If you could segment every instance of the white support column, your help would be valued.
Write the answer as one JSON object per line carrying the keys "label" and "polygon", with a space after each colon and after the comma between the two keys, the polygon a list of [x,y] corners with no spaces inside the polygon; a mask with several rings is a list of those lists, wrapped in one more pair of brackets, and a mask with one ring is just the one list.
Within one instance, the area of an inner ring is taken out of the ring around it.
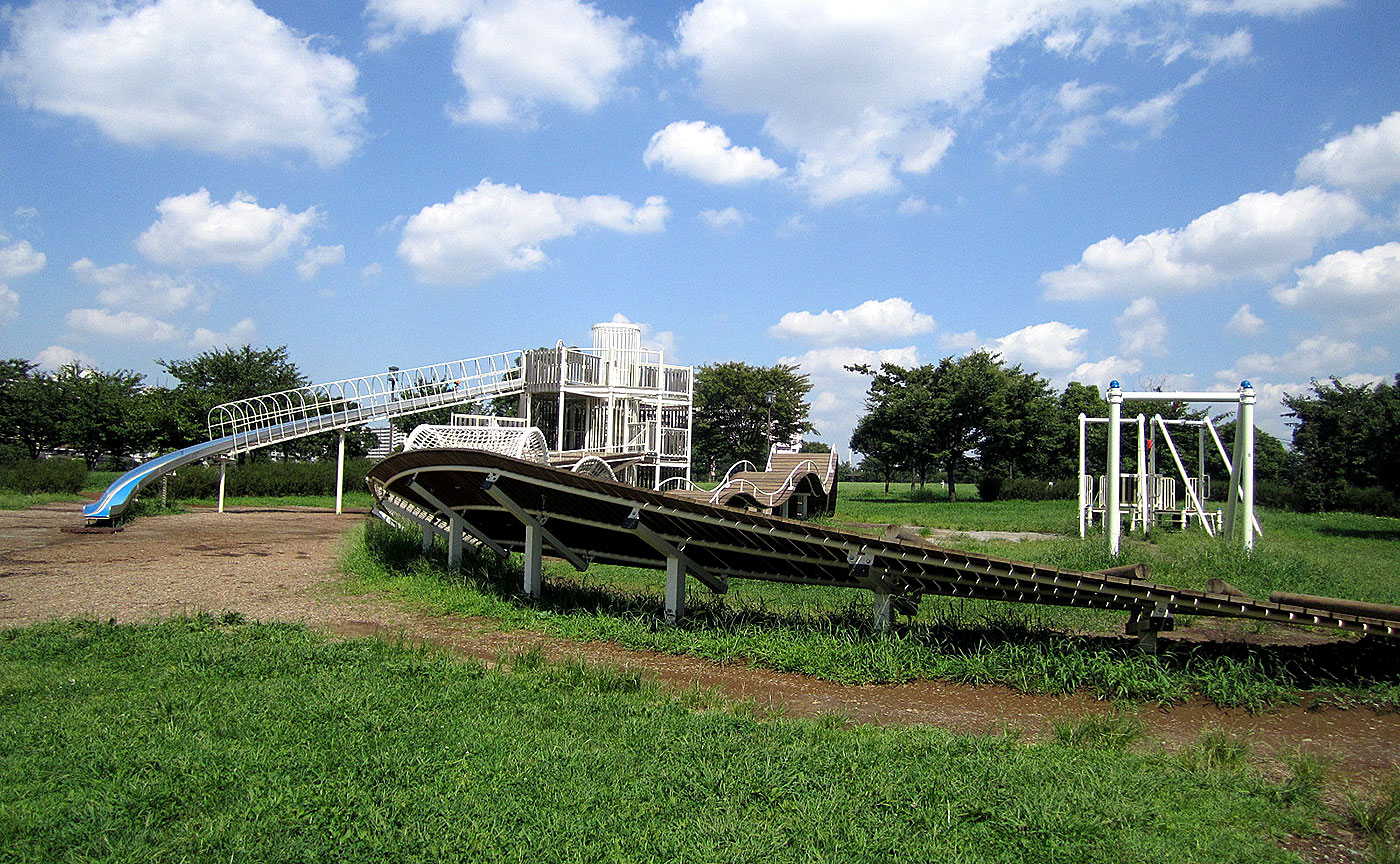
{"label": "white support column", "polygon": [[447,565],[449,570],[455,571],[461,569],[463,556],[463,535],[465,528],[462,519],[453,512],[449,514],[448,545],[448,558]]}
{"label": "white support column", "polygon": [[1252,552],[1254,547],[1254,468],[1255,454],[1254,431],[1254,417],[1255,393],[1249,380],[1243,380],[1240,387],[1240,407],[1236,430],[1236,438],[1243,441],[1243,449],[1241,462],[1244,538],[1244,547],[1247,552]]}
{"label": "white support column", "polygon": [[676,624],[684,618],[686,605],[686,569],[683,559],[679,557],[666,557],[665,618],[668,624]]}
{"label": "white support column", "polygon": [[1186,487],[1186,494],[1202,525],[1209,535],[1214,536],[1214,531],[1205,513],[1203,505],[1197,491],[1193,490],[1189,480],[1189,475],[1186,470],[1173,441],[1160,415],[1154,415],[1154,421],[1167,445],[1179,475]]}
{"label": "white support column", "polygon": [[337,515],[342,514],[345,456],[345,429],[339,431],[337,458],[335,510]]}
{"label": "white support column", "polygon": [[532,524],[526,524],[525,529],[524,567],[523,589],[525,594],[532,598],[537,599],[541,596],[542,578],[542,539],[540,529]]}
{"label": "white support column", "polygon": [[435,536],[435,532],[425,523],[422,529],[422,533],[421,550],[422,554],[427,555],[431,550]]}
{"label": "white support column", "polygon": [[894,614],[893,595],[888,585],[882,580],[874,587],[873,616],[873,627],[878,632],[888,631],[894,624]]}
{"label": "white support column", "polygon": [[226,472],[227,462],[222,459],[219,461],[220,467],[219,481],[218,488],[218,505],[217,512],[224,513],[224,506],[226,483]]}
{"label": "white support column", "polygon": [[1081,412],[1078,416],[1079,432],[1078,466],[1079,536],[1083,539],[1086,535],[1087,507],[1089,503],[1085,488],[1086,470],[1086,415]]}
{"label": "white support column", "polygon": [[1121,413],[1123,398],[1121,387],[1117,379],[1110,382],[1108,393],[1109,411],[1109,433],[1106,476],[1105,481],[1108,487],[1105,491],[1106,506],[1105,525],[1108,536],[1109,552],[1116,557],[1120,552],[1121,542],[1120,492],[1121,456]]}
{"label": "white support column", "polygon": [[1222,533],[1224,537],[1233,539],[1236,522],[1236,512],[1239,505],[1242,489],[1242,454],[1243,446],[1242,423],[1243,407],[1242,402],[1237,404],[1235,435],[1233,445],[1233,451],[1229,481],[1230,485],[1223,520]]}
{"label": "white support column", "polygon": [[1144,533],[1150,533],[1151,515],[1146,468],[1145,419],[1141,412],[1137,418],[1137,503],[1136,516],[1140,523]]}

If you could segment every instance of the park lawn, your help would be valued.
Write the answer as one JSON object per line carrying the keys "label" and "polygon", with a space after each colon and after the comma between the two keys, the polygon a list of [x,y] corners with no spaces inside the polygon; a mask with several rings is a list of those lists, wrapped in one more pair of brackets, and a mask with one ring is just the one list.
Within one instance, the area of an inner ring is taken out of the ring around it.
{"label": "park lawn", "polygon": [[[486,551],[469,554],[463,572],[448,572],[441,541],[424,557],[417,534],[369,521],[348,537],[342,562],[351,593],[372,593],[436,615],[491,617],[503,627],[533,629],[580,641],[607,640],[629,648],[687,655],[717,662],[738,662],[807,674],[842,683],[881,683],[928,679],[1005,685],[1030,692],[1064,693],[1084,690],[1104,700],[1170,703],[1201,697],[1225,706],[1241,705],[1256,711],[1297,699],[1300,690],[1335,704],[1365,703],[1390,708],[1400,706],[1400,672],[1388,659],[1390,646],[1374,638],[1316,654],[1234,644],[1166,643],[1158,655],[1141,654],[1130,639],[1080,636],[1079,623],[1121,629],[1124,614],[925,597],[918,615],[887,633],[871,632],[869,592],[734,580],[726,596],[715,596],[693,585],[685,621],[677,627],[663,623],[663,576],[658,571],[597,565],[580,574],[561,562],[547,562],[545,591],[539,601],[522,598],[518,557],[507,562]],[[1079,543],[1069,550],[1089,555]]]}
{"label": "park lawn", "polygon": [[929,727],[849,726],[839,719],[767,719],[747,705],[724,705],[707,693],[667,694],[631,673],[516,654],[493,666],[375,639],[332,641],[295,625],[244,623],[231,614],[135,626],[70,621],[0,632],[0,840],[9,860],[195,861],[686,861],[1254,862],[1298,860],[1277,845],[1286,836],[1310,833],[1319,813],[1319,765],[1292,759],[1290,770],[1265,777],[1249,765],[1248,745],[1215,736],[1173,755],[1133,745],[1141,729],[1127,720],[1065,720],[1045,742],[1029,743],[1013,733],[969,737]]}

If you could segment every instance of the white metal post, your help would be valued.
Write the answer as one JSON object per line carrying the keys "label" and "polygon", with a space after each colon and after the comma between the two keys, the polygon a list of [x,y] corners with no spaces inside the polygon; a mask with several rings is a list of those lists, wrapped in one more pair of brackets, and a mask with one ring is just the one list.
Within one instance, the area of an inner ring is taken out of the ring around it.
{"label": "white metal post", "polygon": [[1114,379],[1110,384],[1108,392],[1109,414],[1109,436],[1106,475],[1106,508],[1105,525],[1108,536],[1110,554],[1115,556],[1119,555],[1121,543],[1120,493],[1121,455],[1121,412],[1123,397],[1120,383]]}
{"label": "white metal post", "polygon": [[463,538],[464,526],[460,517],[453,512],[449,514],[448,539],[448,569],[453,571],[460,570],[462,566],[463,550]]}
{"label": "white metal post", "polygon": [[874,588],[873,615],[873,627],[878,632],[888,631],[893,625],[894,617],[893,594],[882,579]]}
{"label": "white metal post", "polygon": [[1079,534],[1082,540],[1086,535],[1087,497],[1085,488],[1086,472],[1086,415],[1082,412],[1078,415],[1079,431],[1078,470]]}
{"label": "white metal post", "polygon": [[218,491],[218,505],[217,512],[224,513],[224,505],[226,482],[226,471],[227,461],[220,459],[220,469]]}
{"label": "white metal post", "polygon": [[666,559],[665,617],[667,623],[675,624],[684,618],[686,603],[686,573],[684,563],[679,557],[669,556]]}
{"label": "white metal post", "polygon": [[539,598],[541,593],[542,579],[542,538],[539,529],[533,525],[527,525],[525,530],[524,573],[523,589],[525,594],[532,598]]}
{"label": "white metal post", "polygon": [[1243,482],[1243,503],[1244,547],[1247,552],[1252,552],[1254,545],[1254,467],[1255,455],[1253,418],[1254,414],[1255,394],[1250,381],[1244,379],[1240,386],[1240,408],[1237,421],[1236,438],[1243,441],[1241,473]]}
{"label": "white metal post", "polygon": [[1136,514],[1144,533],[1150,532],[1150,511],[1147,492],[1145,418],[1140,413],[1137,417],[1137,507]]}
{"label": "white metal post", "polygon": [[337,515],[342,514],[345,457],[345,429],[339,431],[337,459],[335,510]]}

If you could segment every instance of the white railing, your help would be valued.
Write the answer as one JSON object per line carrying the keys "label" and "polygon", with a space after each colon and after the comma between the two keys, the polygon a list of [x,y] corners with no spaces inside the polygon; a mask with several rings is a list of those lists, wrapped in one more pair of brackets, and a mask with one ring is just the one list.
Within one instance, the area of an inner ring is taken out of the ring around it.
{"label": "white railing", "polygon": [[478,426],[524,428],[530,425],[525,418],[490,415],[462,414],[452,413],[450,418],[452,426]]}
{"label": "white railing", "polygon": [[547,443],[543,432],[535,427],[439,425],[423,424],[411,431],[404,445],[404,452],[427,449],[468,449],[488,451],[534,462],[547,463],[549,454]]}
{"label": "white railing", "polygon": [[514,351],[308,386],[218,405],[210,411],[208,422],[211,439],[234,437],[234,452],[242,452],[318,432],[361,425],[374,420],[401,416],[521,392],[523,385],[523,352]]}
{"label": "white railing", "polygon": [[[708,503],[717,504],[725,492],[748,492],[755,500],[772,507],[782,495],[795,489],[794,478],[800,474],[816,473],[817,469],[816,463],[811,459],[805,459],[792,468],[777,489],[771,492],[764,492],[752,482],[742,477],[729,480],[729,474],[726,475],[726,483],[717,488]],[[766,501],[759,500],[766,497]]]}

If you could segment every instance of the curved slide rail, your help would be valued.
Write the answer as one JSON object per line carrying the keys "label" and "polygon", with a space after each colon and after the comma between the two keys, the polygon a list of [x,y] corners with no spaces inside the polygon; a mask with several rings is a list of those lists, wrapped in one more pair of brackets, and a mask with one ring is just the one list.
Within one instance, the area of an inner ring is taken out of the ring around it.
{"label": "curved slide rail", "polygon": [[674,493],[712,505],[741,506],[747,504],[775,511],[783,507],[804,485],[819,499],[817,509],[828,513],[834,512],[837,455],[833,452],[824,455],[775,452],[770,454],[766,471],[751,470],[747,471],[735,470],[748,461],[736,464],[712,492],[694,489],[678,490]]}
{"label": "curved slide rail", "polygon": [[144,485],[184,465],[207,458],[240,453],[302,437],[424,411],[521,393],[523,386],[522,352],[516,351],[315,385],[216,406],[210,413],[211,440],[156,457],[121,475],[95,503],[83,507],[85,519],[111,519],[121,514]]}
{"label": "curved slide rail", "polygon": [[114,481],[97,501],[83,507],[83,516],[92,519],[108,519],[119,515],[129,504],[138,490],[152,480],[190,463],[228,453],[235,445],[231,436],[198,444],[160,456],[130,470]]}
{"label": "curved slide rail", "polygon": [[465,539],[501,552],[525,552],[527,593],[538,594],[541,548],[583,570],[595,562],[667,570],[667,611],[683,614],[685,572],[721,593],[731,578],[868,589],[875,593],[877,614],[891,609],[893,597],[913,603],[926,594],[1027,603],[1121,610],[1132,614],[1129,625],[1156,631],[1175,614],[1239,618],[1306,625],[1400,638],[1400,608],[1382,607],[1348,610],[1325,598],[1283,596],[1270,601],[1221,592],[1180,589],[1148,580],[1145,566],[1086,572],[993,557],[896,538],[882,539],[753,512],[712,506],[674,494],[654,492],[482,451],[426,450],[393,455],[369,471],[370,488],[378,501],[404,500],[458,531],[455,546]]}

